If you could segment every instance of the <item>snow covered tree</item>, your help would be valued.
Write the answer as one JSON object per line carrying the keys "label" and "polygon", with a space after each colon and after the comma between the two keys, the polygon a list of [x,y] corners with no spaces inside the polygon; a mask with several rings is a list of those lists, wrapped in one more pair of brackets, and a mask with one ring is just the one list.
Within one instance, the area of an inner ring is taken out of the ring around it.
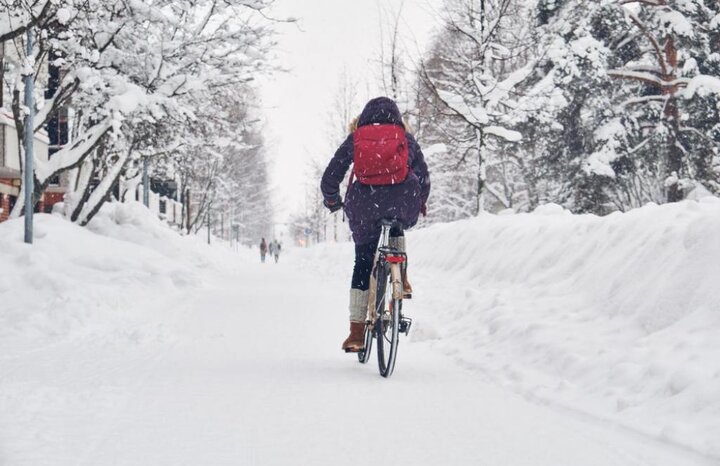
{"label": "snow covered tree", "polygon": [[[212,150],[216,140],[226,136],[227,124],[212,116],[223,113],[210,104],[219,102],[218,93],[242,92],[244,85],[266,68],[264,59],[273,43],[268,21],[261,12],[272,2],[268,0],[219,1],[215,0],[160,1],[151,3],[89,0],[72,0],[41,9],[44,21],[25,21],[37,29],[38,43],[26,63],[50,63],[60,69],[62,77],[57,90],[38,115],[37,132],[60,107],[69,107],[73,113],[73,139],[46,163],[38,163],[35,170],[36,192],[41,193],[51,179],[61,174],[69,174],[71,193],[66,200],[66,212],[72,220],[85,225],[109,197],[113,187],[138,158],[176,152],[177,148],[192,145],[184,137],[193,138],[191,129],[199,124],[203,114],[212,124],[206,128],[204,145]],[[18,61],[6,76],[11,88],[16,88],[23,70]],[[31,19],[40,5],[23,3],[26,12],[13,15]],[[24,115],[18,100],[13,105],[16,122],[21,122]],[[4,32],[3,37],[19,42],[23,36]],[[18,202],[14,210],[17,216],[22,206]]]}
{"label": "snow covered tree", "polygon": [[[707,112],[709,102],[684,98],[682,91],[690,77],[699,74],[697,62],[702,62],[706,72],[716,73],[711,45],[718,35],[711,26],[718,7],[695,2],[650,1],[566,2],[547,0],[538,3],[539,33],[547,59],[542,62],[546,75],[527,91],[532,97],[544,93],[549,104],[555,99],[561,103],[551,117],[559,125],[561,156],[553,177],[560,184],[559,201],[575,210],[603,213],[617,209],[624,210],[650,202],[678,201],[696,180],[710,188],[718,177],[711,163],[717,149],[706,132],[715,125],[712,112]],[[556,135],[547,126],[539,138],[552,140]],[[531,112],[534,119],[543,119],[547,109],[539,108]],[[546,165],[553,166],[553,156]]]}
{"label": "snow covered tree", "polygon": [[[444,7],[444,25],[420,71],[421,78],[419,100],[425,100],[427,109],[434,109],[439,121],[420,120],[421,141],[430,145],[442,143],[446,146],[434,146],[428,161],[434,175],[434,189],[443,192],[444,178],[450,183],[460,181],[460,186],[467,186],[465,178],[470,172],[473,179],[471,212],[467,211],[468,206],[460,206],[461,215],[476,214],[491,206],[496,209],[512,207],[516,200],[512,189],[513,183],[508,157],[494,157],[504,152],[496,150],[503,144],[514,144],[521,140],[520,133],[511,129],[514,124],[514,88],[528,76],[532,69],[526,54],[528,29],[516,27],[529,12],[520,2],[509,0],[490,1],[447,0]],[[466,193],[453,192],[450,188],[447,201],[441,201],[442,209],[468,198]],[[433,137],[429,133],[428,124],[438,126]],[[443,161],[437,163],[433,162],[434,155]],[[430,210],[433,211],[435,202],[431,201]],[[489,183],[488,169],[492,171]],[[489,192],[491,199],[484,199]]]}
{"label": "snow covered tree", "polygon": [[[556,202],[576,212],[606,213],[633,208],[648,202],[678,201],[698,185],[717,194],[719,182],[718,105],[716,86],[719,70],[720,19],[717,2],[689,2],[665,0],[609,0],[595,3],[576,0],[539,0],[535,2],[447,0],[443,9],[444,25],[424,58],[419,74],[416,101],[411,111],[421,144],[430,149],[428,159],[435,180],[429,211],[445,221],[477,213],[482,207],[497,210],[507,207],[528,211],[545,202]],[[473,206],[466,201],[474,196]]]}
{"label": "snow covered tree", "polygon": [[405,109],[408,105],[409,96],[406,79],[408,72],[406,58],[407,54],[402,39],[402,16],[405,3],[404,0],[402,0],[396,11],[387,6],[381,10],[380,39],[380,84],[385,95],[396,101],[401,109]]}
{"label": "snow covered tree", "polygon": [[521,90],[523,94],[520,104],[524,117],[523,129],[534,136],[525,159],[540,171],[546,190],[542,196],[576,211],[602,213],[610,203],[604,188],[612,177],[601,162],[603,156],[602,143],[597,143],[595,132],[615,117],[612,101],[616,90],[607,74],[608,64],[611,54],[608,31],[616,30],[615,25],[623,21],[622,14],[613,9],[605,11],[600,3],[556,2],[549,0],[539,2],[538,49],[541,58],[530,79]]}

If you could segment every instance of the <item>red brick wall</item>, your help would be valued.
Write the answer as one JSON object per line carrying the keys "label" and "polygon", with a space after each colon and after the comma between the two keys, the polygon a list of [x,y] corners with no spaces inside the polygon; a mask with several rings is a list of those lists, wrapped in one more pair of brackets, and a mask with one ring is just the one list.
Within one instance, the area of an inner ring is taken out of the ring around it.
{"label": "red brick wall", "polygon": [[[4,221],[8,218],[10,213],[9,202],[9,196],[6,194],[0,193],[0,208],[3,210],[0,213],[0,222]],[[0,179],[0,184],[8,186],[13,186],[10,180]]]}
{"label": "red brick wall", "polygon": [[[35,211],[38,212],[51,212],[54,205],[59,202],[62,202],[64,198],[64,193],[60,192],[52,192],[48,193],[44,193],[37,205]],[[10,198],[8,194],[0,193],[0,206],[3,210],[0,214],[0,222],[7,220],[10,214]],[[0,179],[0,183],[9,186],[13,186],[12,180],[4,179]]]}
{"label": "red brick wall", "polygon": [[[63,201],[64,193],[45,193],[36,205],[35,212],[49,212],[52,210],[52,206],[57,203]],[[0,222],[4,221],[8,219],[11,211],[10,206],[10,195],[6,194],[0,193],[0,208],[2,208],[2,212],[0,212]],[[12,182],[1,178],[0,183],[8,186],[12,186]]]}
{"label": "red brick wall", "polygon": [[10,213],[9,202],[9,196],[5,194],[0,193],[0,208],[2,208],[2,212],[0,214],[0,222],[4,221],[8,218]]}
{"label": "red brick wall", "polygon": [[46,192],[43,196],[41,203],[43,204],[41,211],[45,211],[50,212],[52,211],[52,207],[57,203],[62,202],[64,198],[64,193],[50,193]]}

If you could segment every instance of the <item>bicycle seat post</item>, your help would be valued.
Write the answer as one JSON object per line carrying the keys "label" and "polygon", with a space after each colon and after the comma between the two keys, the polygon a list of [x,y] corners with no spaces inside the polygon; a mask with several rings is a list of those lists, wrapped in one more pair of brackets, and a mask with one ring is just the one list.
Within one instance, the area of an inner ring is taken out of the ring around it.
{"label": "bicycle seat post", "polygon": [[382,226],[381,239],[380,247],[388,247],[389,245],[389,241],[390,231],[391,229],[389,225],[384,223]]}

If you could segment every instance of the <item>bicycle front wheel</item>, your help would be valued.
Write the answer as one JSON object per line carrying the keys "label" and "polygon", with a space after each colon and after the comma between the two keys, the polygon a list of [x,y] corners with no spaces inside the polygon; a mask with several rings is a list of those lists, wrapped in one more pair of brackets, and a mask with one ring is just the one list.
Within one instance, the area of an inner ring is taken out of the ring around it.
{"label": "bicycle front wheel", "polygon": [[378,272],[376,302],[377,319],[375,325],[375,334],[377,341],[377,348],[379,371],[383,377],[389,377],[394,370],[399,340],[399,325],[402,300],[396,298],[398,293],[393,293],[393,279],[389,265],[385,264]]}

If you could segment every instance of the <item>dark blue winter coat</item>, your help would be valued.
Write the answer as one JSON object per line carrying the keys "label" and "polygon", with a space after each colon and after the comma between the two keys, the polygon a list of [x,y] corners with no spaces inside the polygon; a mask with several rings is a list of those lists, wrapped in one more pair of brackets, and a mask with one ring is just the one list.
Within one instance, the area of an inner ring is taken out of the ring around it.
{"label": "dark blue winter coat", "polygon": [[[380,221],[384,218],[397,218],[407,230],[416,224],[422,207],[426,204],[430,189],[430,181],[427,167],[420,147],[412,135],[407,133],[410,169],[407,178],[402,183],[378,186],[364,185],[355,180],[348,190],[344,206],[355,243],[364,244],[376,240],[380,233]],[[353,136],[351,133],[338,149],[324,172],[321,183],[321,190],[325,200],[332,204],[341,201],[339,187],[353,161]],[[368,102],[358,120],[358,127],[373,124],[395,124],[404,127],[399,109],[393,100],[385,97],[379,97]]]}

